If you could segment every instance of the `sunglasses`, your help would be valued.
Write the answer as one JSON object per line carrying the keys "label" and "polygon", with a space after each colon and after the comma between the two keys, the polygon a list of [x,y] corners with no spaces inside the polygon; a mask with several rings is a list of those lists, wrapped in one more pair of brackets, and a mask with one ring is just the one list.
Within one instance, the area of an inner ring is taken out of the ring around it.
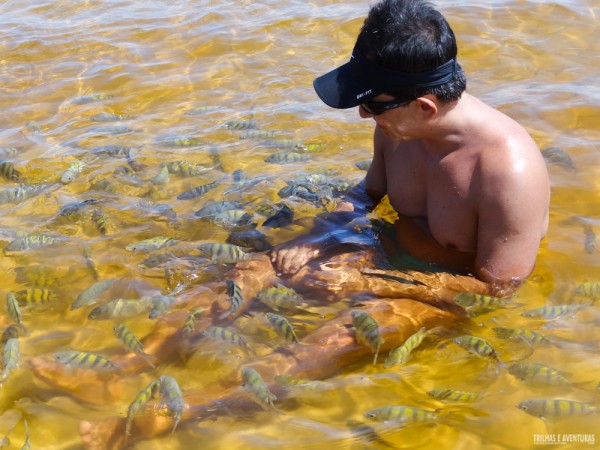
{"label": "sunglasses", "polygon": [[372,115],[379,115],[390,109],[406,106],[412,102],[412,100],[406,101],[399,101],[398,99],[394,99],[389,101],[383,102],[369,101],[365,102],[360,105],[366,112]]}

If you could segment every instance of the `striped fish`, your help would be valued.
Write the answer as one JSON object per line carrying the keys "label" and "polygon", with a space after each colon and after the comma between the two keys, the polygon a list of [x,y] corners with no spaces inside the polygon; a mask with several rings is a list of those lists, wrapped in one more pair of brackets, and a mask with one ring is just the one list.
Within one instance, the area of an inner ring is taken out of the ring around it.
{"label": "striped fish", "polygon": [[184,161],[165,162],[165,166],[170,174],[176,174],[184,177],[188,177],[201,175],[208,172],[213,169],[213,166],[202,164],[196,164]]}
{"label": "striped fish", "polygon": [[98,93],[94,94],[91,94],[78,97],[72,100],[73,103],[78,105],[85,104],[102,101],[105,100],[110,99],[114,97],[113,95]]}
{"label": "striped fish", "polygon": [[543,419],[549,419],[582,415],[586,415],[599,412],[598,406],[587,402],[581,402],[563,399],[557,399],[539,398],[537,399],[530,399],[520,402],[517,407],[528,414]]}
{"label": "striped fish", "polygon": [[61,182],[64,184],[68,184],[74,181],[87,165],[85,161],[78,160],[73,162],[61,175]]}
{"label": "striped fish", "polygon": [[455,296],[453,301],[464,308],[479,308],[486,309],[507,308],[507,299],[503,298],[467,292],[463,292]]}
{"label": "striped fish", "polygon": [[230,120],[225,123],[225,128],[232,130],[244,130],[255,129],[259,128],[258,123],[253,120]]}
{"label": "striped fish", "polygon": [[167,313],[175,302],[176,298],[172,296],[169,296],[161,294],[158,294],[150,297],[149,301],[152,306],[148,316],[150,319],[154,319]]}
{"label": "striped fish", "polygon": [[373,363],[375,366],[380,347],[385,342],[381,335],[379,327],[376,321],[365,311],[355,310],[351,312],[352,321],[355,331],[355,337],[358,343],[370,347],[374,352]]}
{"label": "striped fish", "polygon": [[522,362],[511,364],[508,368],[510,374],[523,381],[534,383],[550,385],[569,385],[570,381],[555,369],[551,367],[538,363]]}
{"label": "striped fish", "polygon": [[203,335],[212,338],[219,339],[219,340],[237,345],[245,349],[249,349],[248,345],[244,337],[236,333],[225,327],[209,326],[201,332]]}
{"label": "striped fish", "polygon": [[230,300],[230,306],[228,310],[221,314],[218,318],[219,320],[223,320],[227,318],[233,319],[239,316],[238,312],[244,300],[243,297],[243,293],[241,287],[233,280],[226,280],[226,291],[228,296]]}
{"label": "striped fish", "polygon": [[388,368],[395,365],[404,364],[409,358],[413,350],[419,346],[422,342],[424,338],[427,330],[423,327],[416,332],[412,335],[400,346],[391,351],[389,355],[384,364],[385,367]]}
{"label": "striped fish", "polygon": [[124,114],[118,114],[114,113],[102,112],[103,113],[98,113],[91,116],[90,115],[90,120],[94,121],[95,122],[112,122],[124,120],[128,118],[128,115]]}
{"label": "striped fish", "polygon": [[457,337],[453,339],[453,343],[454,342],[468,351],[479,356],[484,357],[495,357],[496,355],[495,350],[489,342],[482,338],[474,336],[468,335],[463,335]]}
{"label": "striped fish", "polygon": [[182,336],[187,337],[194,331],[197,321],[205,312],[205,308],[201,306],[198,306],[189,311],[188,317],[186,319],[184,325],[182,329]]}
{"label": "striped fish", "polygon": [[129,406],[128,409],[126,425],[126,435],[130,437],[131,431],[131,427],[133,423],[133,420],[138,411],[153,398],[156,396],[159,390],[160,384],[159,380],[154,380],[138,393],[138,394],[134,400]]}
{"label": "striped fish", "polygon": [[44,248],[55,244],[63,240],[58,238],[44,234],[30,234],[30,235],[19,237],[9,243],[3,250],[4,254],[8,256],[14,253]]}
{"label": "striped fish", "polygon": [[20,356],[19,346],[19,342],[18,338],[11,338],[7,339],[2,350],[2,366],[3,368],[0,374],[0,384],[7,380],[11,372],[18,367],[19,358]]}
{"label": "striped fish", "polygon": [[272,130],[264,130],[251,129],[243,131],[239,135],[239,139],[243,140],[244,139],[265,139],[274,137],[276,133]]}
{"label": "striped fish", "polygon": [[439,417],[437,412],[410,406],[384,406],[386,407],[377,408],[364,413],[365,417],[378,422],[393,422],[394,424],[409,425],[423,423],[433,423],[437,421]]}
{"label": "striped fish", "polygon": [[18,324],[22,324],[22,315],[18,301],[14,294],[12,292],[8,292],[6,298],[6,306],[8,313],[10,317],[14,322]]}
{"label": "striped fish", "polygon": [[182,392],[178,383],[173,377],[167,375],[163,375],[159,377],[160,388],[159,386],[160,398],[160,402],[158,406],[159,411],[163,407],[165,407],[168,415],[172,418],[174,422],[172,432],[174,432],[183,414],[184,408],[184,402]]}
{"label": "striped fish", "polygon": [[427,394],[433,398],[445,402],[468,403],[475,402],[481,398],[480,394],[471,392],[455,390],[451,389],[436,389],[428,391],[427,390]]}
{"label": "striped fish", "polygon": [[67,366],[85,369],[104,370],[113,370],[118,367],[111,361],[105,357],[97,353],[72,350],[65,350],[53,354],[53,357],[59,362]]}
{"label": "striped fish", "polygon": [[529,318],[541,319],[545,319],[549,320],[558,318],[567,315],[572,317],[580,310],[587,306],[586,304],[563,304],[561,305],[546,306],[525,311],[521,313],[521,316]]}
{"label": "striped fish", "polygon": [[553,343],[551,341],[541,334],[533,330],[525,328],[515,328],[497,327],[492,328],[498,337],[509,339],[521,339],[528,343],[532,345],[542,343],[549,344]]}
{"label": "striped fish", "polygon": [[292,152],[285,152],[281,152],[275,153],[267,157],[264,161],[269,163],[280,164],[289,164],[308,161],[310,156],[306,153]]}
{"label": "striped fish", "polygon": [[59,299],[56,293],[46,288],[29,288],[27,289],[21,290],[15,293],[15,297],[19,305],[24,308],[37,307],[51,303],[53,303]]}
{"label": "striped fish", "polygon": [[587,253],[591,254],[595,252],[596,248],[596,236],[594,231],[591,226],[586,226],[584,229],[584,247]]}
{"label": "striped fish", "polygon": [[13,163],[8,161],[0,161],[0,176],[8,180],[13,181],[18,181],[21,177],[21,173],[15,168]]}
{"label": "striped fish", "polygon": [[587,297],[595,301],[595,300],[600,299],[600,281],[587,281],[582,283],[575,288],[574,295],[577,296],[582,296]]}
{"label": "striped fish", "polygon": [[77,309],[83,306],[96,304],[98,300],[98,296],[116,284],[120,280],[112,278],[114,279],[109,279],[97,281],[80,293],[76,299],[71,306],[71,310]]}
{"label": "striped fish", "polygon": [[195,216],[200,218],[212,216],[230,210],[234,210],[239,209],[243,206],[242,203],[234,201],[217,201],[208,203],[204,206],[195,212]]}
{"label": "striped fish", "polygon": [[168,237],[164,236],[157,236],[155,237],[141,240],[137,242],[129,244],[124,249],[130,252],[146,252],[166,247],[172,246],[178,243],[179,241],[173,238]]}
{"label": "striped fish", "polygon": [[245,367],[242,371],[242,378],[243,382],[242,385],[245,390],[254,401],[267,411],[270,410],[279,413],[273,402],[278,398],[273,394],[271,393],[268,387],[258,372],[254,369],[250,367]]}
{"label": "striped fish", "polygon": [[121,323],[114,326],[113,329],[115,335],[126,347],[137,355],[143,357],[154,369],[155,367],[151,360],[149,355],[144,352],[143,344],[139,340],[135,335],[131,329],[126,325]]}
{"label": "striped fish", "polygon": [[177,200],[187,200],[194,199],[203,195],[207,192],[217,187],[219,183],[217,180],[212,182],[198,186],[183,192],[177,196]]}
{"label": "striped fish", "polygon": [[128,299],[118,298],[96,307],[89,313],[88,318],[91,320],[109,320],[107,319],[120,320],[129,319],[150,311],[152,307],[152,304],[148,298],[143,297],[138,299]]}
{"label": "striped fish", "polygon": [[295,333],[293,328],[289,322],[286,318],[280,315],[269,312],[267,312],[266,315],[269,321],[273,326],[276,332],[288,342],[300,343]]}
{"label": "striped fish", "polygon": [[19,204],[30,198],[31,198],[45,191],[49,188],[49,184],[28,184],[6,189],[0,191],[0,204],[10,203],[15,204]]}
{"label": "striped fish", "polygon": [[109,230],[109,226],[108,224],[109,220],[107,214],[99,208],[95,208],[92,212],[91,219],[100,233],[103,235],[107,235]]}
{"label": "striped fish", "polygon": [[237,263],[237,262],[250,259],[252,257],[251,254],[245,252],[243,248],[232,244],[218,243],[204,243],[197,246],[202,256],[210,259],[212,263],[221,264]]}

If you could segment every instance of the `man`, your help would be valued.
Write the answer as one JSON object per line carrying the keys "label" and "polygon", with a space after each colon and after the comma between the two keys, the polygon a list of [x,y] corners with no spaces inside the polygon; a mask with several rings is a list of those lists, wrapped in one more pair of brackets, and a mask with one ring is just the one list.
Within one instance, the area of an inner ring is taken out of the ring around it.
{"label": "man", "polygon": [[[359,116],[375,120],[373,161],[364,180],[350,192],[341,209],[367,214],[386,195],[399,217],[395,225],[397,244],[408,257],[417,258],[434,268],[472,274],[500,290],[517,287],[533,270],[540,243],[548,228],[549,182],[547,170],[539,149],[528,133],[515,121],[465,92],[466,80],[458,61],[455,36],[443,16],[428,3],[421,0],[384,0],[372,7],[362,27],[349,62],[315,80],[314,87],[320,98],[329,106],[342,109],[359,106]],[[272,260],[278,273],[293,274],[310,261],[322,255],[331,242],[331,235],[322,231],[341,224],[332,213],[312,233],[279,246],[273,251]]]}

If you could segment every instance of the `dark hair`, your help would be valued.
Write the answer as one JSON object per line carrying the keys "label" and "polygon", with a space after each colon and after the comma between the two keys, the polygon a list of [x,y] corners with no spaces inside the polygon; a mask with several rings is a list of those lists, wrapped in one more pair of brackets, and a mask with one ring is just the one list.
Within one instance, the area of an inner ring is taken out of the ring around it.
{"label": "dark hair", "polygon": [[[359,48],[367,57],[382,67],[415,73],[432,70],[457,56],[457,46],[454,34],[450,26],[441,14],[428,2],[421,0],[383,0],[372,7],[363,25],[357,41]],[[457,70],[450,81],[440,86],[405,89],[387,93],[399,99],[406,100],[413,100],[425,94],[433,94],[442,102],[457,101],[466,89],[466,78],[461,67],[457,64]]]}

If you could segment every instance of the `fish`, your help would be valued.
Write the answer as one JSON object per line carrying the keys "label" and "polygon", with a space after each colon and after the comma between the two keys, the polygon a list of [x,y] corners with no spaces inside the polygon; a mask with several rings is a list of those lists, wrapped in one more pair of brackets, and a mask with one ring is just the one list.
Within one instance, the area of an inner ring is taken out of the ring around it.
{"label": "fish", "polygon": [[10,188],[0,191],[0,204],[12,203],[13,204],[20,204],[26,200],[36,196],[50,188],[50,184],[27,184],[25,185],[21,185],[17,187]]}
{"label": "fish", "polygon": [[275,395],[271,393],[268,387],[258,372],[254,369],[250,367],[244,367],[242,370],[242,386],[249,396],[266,411],[272,411],[279,413],[273,402],[278,399]]}
{"label": "fish", "polygon": [[394,424],[409,425],[423,423],[435,423],[439,418],[437,412],[420,408],[409,406],[386,406],[370,410],[364,413],[364,416],[369,419],[379,422],[393,422]]}
{"label": "fish", "polygon": [[477,393],[450,389],[435,389],[426,392],[432,398],[445,402],[464,403],[472,403],[478,401],[481,397],[481,395]]}
{"label": "fish", "polygon": [[129,406],[128,409],[126,425],[126,436],[130,436],[134,417],[140,409],[152,399],[156,397],[157,393],[159,392],[160,384],[160,380],[155,380],[150,382],[147,386],[140,391],[134,400]]}
{"label": "fish", "polygon": [[182,392],[178,383],[172,376],[163,375],[159,377],[159,384],[160,400],[158,408],[165,407],[168,415],[172,417],[174,423],[173,425],[172,432],[174,432],[183,414],[184,408],[184,402]]}
{"label": "fish", "polygon": [[519,403],[517,407],[528,414],[543,419],[551,419],[574,416],[585,415],[596,413],[600,410],[597,405],[587,402],[582,402],[563,399],[538,398],[525,400]]}
{"label": "fish", "polygon": [[187,338],[191,335],[195,328],[197,320],[205,313],[205,308],[201,306],[198,306],[190,310],[182,329],[182,335]]}
{"label": "fish", "polygon": [[8,339],[4,344],[2,351],[2,366],[3,368],[0,374],[0,383],[5,382],[8,378],[11,372],[17,368],[19,360],[20,355],[19,346],[19,342],[18,338],[12,338]]}
{"label": "fish", "polygon": [[177,219],[177,215],[175,211],[168,204],[164,204],[158,203],[145,199],[138,201],[137,207],[149,210],[151,213],[160,215],[165,217],[170,220],[174,221]]}
{"label": "fish", "polygon": [[54,237],[46,234],[30,234],[26,236],[18,237],[9,243],[3,250],[4,254],[7,256],[17,253],[27,251],[39,249],[51,246],[63,241],[63,238]]}
{"label": "fish", "polygon": [[22,324],[10,324],[3,332],[0,341],[0,343],[5,344],[10,339],[18,339],[20,336],[28,334],[25,328]]}
{"label": "fish", "polygon": [[201,255],[211,260],[212,263],[223,264],[235,263],[252,258],[251,254],[246,252],[243,248],[235,245],[223,243],[203,243],[198,246],[198,250],[200,251]]}
{"label": "fish", "polygon": [[223,320],[227,318],[234,318],[238,316],[236,313],[239,309],[243,302],[243,293],[241,287],[233,280],[228,279],[226,282],[226,291],[228,296],[230,300],[230,308],[219,316],[219,320]]}
{"label": "fish", "polygon": [[111,371],[117,369],[117,365],[105,357],[97,353],[72,350],[67,350],[54,353],[53,356],[57,361],[65,365],[77,368],[99,370],[101,371],[106,370]]}
{"label": "fish", "polygon": [[426,332],[426,328],[423,327],[406,339],[406,341],[400,346],[391,351],[383,366],[387,368],[397,365],[404,364],[408,360],[413,350],[419,346],[425,338]]}
{"label": "fish", "polygon": [[[384,439],[378,434],[374,428],[364,423],[350,419],[345,423],[350,429],[353,435],[357,438],[361,440],[366,440],[371,444],[375,444],[374,448],[381,448],[379,447],[395,449],[396,447]],[[372,448],[368,446],[364,448]]]}
{"label": "fish", "polygon": [[271,312],[267,312],[266,315],[269,321],[273,326],[276,332],[288,342],[292,342],[299,343],[299,340],[296,335],[292,326],[286,318],[280,315]]}
{"label": "fish", "polygon": [[143,261],[138,264],[138,266],[144,269],[148,269],[157,267],[170,261],[176,258],[176,255],[171,252],[166,251],[158,254],[147,257]]}
{"label": "fish", "polygon": [[213,326],[209,326],[203,330],[202,333],[205,336],[218,339],[222,341],[234,344],[245,349],[249,348],[247,343],[244,337],[234,332],[229,329],[224,327]]}
{"label": "fish", "polygon": [[262,226],[268,228],[282,228],[292,224],[293,222],[294,214],[293,210],[286,205],[282,204],[279,210],[273,215],[268,218],[263,222]]}
{"label": "fish", "polygon": [[101,134],[118,135],[132,133],[136,130],[126,126],[113,125],[108,126],[98,126],[87,129],[87,134],[96,135]]}
{"label": "fish", "polygon": [[233,231],[227,236],[226,243],[253,250],[256,252],[263,252],[270,251],[273,247],[267,240],[267,236],[258,230],[254,229]]}
{"label": "fish", "polygon": [[207,192],[217,187],[219,183],[218,181],[214,181],[209,183],[198,186],[180,193],[177,197],[178,200],[190,200],[199,197],[203,195]]}
{"label": "fish", "polygon": [[133,332],[126,324],[120,323],[121,324],[116,324],[113,328],[115,335],[126,347],[137,355],[143,357],[154,369],[155,367],[151,360],[149,355],[145,353],[143,345]]}
{"label": "fish", "polygon": [[300,149],[302,145],[302,142],[298,140],[284,139],[268,139],[264,141],[260,144],[264,147],[268,148],[291,149]]}
{"label": "fish", "polygon": [[8,292],[6,298],[6,308],[10,318],[17,324],[22,324],[22,313],[17,299],[13,292]]}
{"label": "fish", "polygon": [[103,235],[107,235],[109,231],[109,220],[107,214],[99,208],[95,208],[92,212],[91,217],[92,222],[94,223],[99,232]]}
{"label": "fish", "polygon": [[244,130],[255,129],[259,128],[258,123],[253,120],[230,120],[225,123],[225,128],[232,130]]}
{"label": "fish", "polygon": [[596,246],[596,236],[591,226],[586,226],[584,229],[584,245],[585,251],[589,254],[591,254],[595,252]]}
{"label": "fish", "polygon": [[106,100],[114,98],[114,95],[99,93],[94,93],[96,94],[91,94],[78,97],[72,100],[72,103],[80,105],[85,104]]}
{"label": "fish", "polygon": [[220,110],[223,108],[220,106],[212,105],[209,105],[205,106],[201,106],[192,108],[188,110],[183,114],[185,115],[198,115],[216,111]]}
{"label": "fish", "polygon": [[494,349],[490,343],[486,340],[482,338],[470,335],[463,335],[452,339],[455,343],[472,353],[482,357],[495,357],[496,353]]}
{"label": "fish", "polygon": [[176,299],[176,297],[159,294],[152,296],[149,300],[152,305],[148,318],[154,319],[167,313],[170,309]]}
{"label": "fish", "polygon": [[283,310],[292,313],[299,313],[303,312],[302,305],[302,298],[296,291],[281,284],[278,284],[277,286],[264,289],[258,292],[256,296],[263,304],[276,311]]}
{"label": "fish", "polygon": [[264,161],[268,163],[281,164],[289,164],[308,161],[310,156],[306,153],[292,152],[288,152],[284,151],[284,152],[275,153],[267,157]]}
{"label": "fish", "polygon": [[58,216],[65,217],[73,215],[77,213],[81,210],[88,206],[93,205],[99,202],[98,200],[94,199],[85,199],[87,200],[71,202],[63,206],[59,209]]}
{"label": "fish", "polygon": [[129,116],[125,114],[118,114],[112,113],[105,112],[101,113],[95,114],[90,117],[90,121],[91,120],[95,122],[112,122],[125,120],[129,118]]}
{"label": "fish", "polygon": [[354,162],[354,166],[358,168],[359,170],[368,171],[369,167],[370,168],[372,161],[373,160],[370,159],[366,160],[362,160],[355,163]]}
{"label": "fish", "polygon": [[587,281],[580,284],[576,287],[574,291],[574,295],[578,297],[587,297],[594,301],[600,298],[600,281]]}
{"label": "fish", "polygon": [[12,162],[8,161],[0,161],[0,176],[8,180],[17,182],[21,179],[22,173],[17,170]]}
{"label": "fish", "polygon": [[55,292],[45,288],[28,288],[23,290],[18,291],[14,294],[19,306],[26,308],[37,307],[41,305],[45,305],[56,302],[58,300],[58,296]]}
{"label": "fish", "polygon": [[186,177],[198,176],[208,172],[212,170],[214,166],[205,164],[193,163],[187,161],[181,160],[179,161],[168,162],[164,164],[170,174],[174,174]]}
{"label": "fish", "polygon": [[95,147],[91,149],[91,154],[96,155],[106,155],[112,157],[123,157],[129,160],[134,159],[137,155],[138,149],[134,147],[123,146],[115,145],[107,145],[105,146]]}
{"label": "fish", "polygon": [[130,299],[118,298],[96,307],[88,314],[88,319],[93,320],[107,320],[111,319],[116,320],[122,320],[129,319],[150,311],[153,305],[147,297],[143,297],[138,299]]}
{"label": "fish", "polygon": [[322,142],[315,142],[311,143],[303,143],[298,147],[296,147],[296,151],[299,152],[303,152],[312,153],[321,151],[327,147],[327,144]]}
{"label": "fish", "polygon": [[355,337],[358,343],[370,347],[374,352],[373,363],[375,366],[380,347],[385,342],[381,335],[379,327],[377,323],[366,311],[355,310],[351,312],[352,321],[355,331]]}
{"label": "fish", "polygon": [[524,328],[515,328],[497,327],[492,328],[496,335],[502,338],[513,339],[521,339],[531,345],[544,343],[547,344],[553,343],[551,341],[541,334],[536,331],[530,329]]}
{"label": "fish", "polygon": [[213,216],[212,221],[217,225],[223,228],[230,229],[234,229],[240,227],[247,227],[252,225],[253,216],[247,212],[243,210],[239,209],[232,209],[234,210],[229,210],[218,213]]}
{"label": "fish", "polygon": [[199,137],[189,136],[175,136],[173,137],[166,137],[158,139],[158,143],[170,147],[192,147],[204,145],[206,144],[205,140]]}
{"label": "fish", "polygon": [[73,310],[77,309],[83,306],[92,305],[97,303],[99,295],[106,291],[116,284],[120,280],[115,278],[111,278],[95,282],[79,294],[76,299],[71,306],[70,309]]}
{"label": "fish", "polygon": [[222,213],[226,211],[239,209],[243,206],[242,203],[234,201],[214,201],[207,204],[195,212],[194,215],[199,218],[213,216]]}
{"label": "fish", "polygon": [[577,169],[571,158],[569,154],[564,150],[560,148],[556,147],[549,147],[541,151],[542,156],[548,164],[553,164],[558,165],[566,169],[572,171]]}
{"label": "fish", "polygon": [[276,132],[272,130],[267,130],[249,129],[241,132],[238,136],[240,140],[249,139],[263,139],[272,138],[275,136]]}
{"label": "fish", "polygon": [[523,381],[540,384],[551,385],[561,385],[565,386],[571,384],[569,380],[558,372],[556,369],[539,363],[525,362],[518,362],[509,366],[508,370],[510,374]]}
{"label": "fish", "polygon": [[563,304],[559,305],[546,306],[525,311],[521,313],[521,316],[529,318],[542,319],[555,319],[562,316],[568,316],[572,317],[580,310],[587,306],[587,304]]}
{"label": "fish", "polygon": [[155,237],[146,239],[127,245],[124,249],[130,252],[146,252],[159,249],[165,247],[173,246],[179,242],[179,241],[173,238],[162,236]]}
{"label": "fish", "polygon": [[155,185],[163,185],[168,183],[169,181],[169,172],[166,166],[163,166],[159,171],[151,180],[151,182]]}
{"label": "fish", "polygon": [[505,298],[496,297],[482,294],[478,294],[467,292],[462,292],[455,296],[453,301],[464,308],[483,308],[488,309],[507,308],[507,299]]}
{"label": "fish", "polygon": [[74,181],[87,165],[87,162],[80,160],[74,162],[61,174],[61,182],[64,184],[68,184]]}

